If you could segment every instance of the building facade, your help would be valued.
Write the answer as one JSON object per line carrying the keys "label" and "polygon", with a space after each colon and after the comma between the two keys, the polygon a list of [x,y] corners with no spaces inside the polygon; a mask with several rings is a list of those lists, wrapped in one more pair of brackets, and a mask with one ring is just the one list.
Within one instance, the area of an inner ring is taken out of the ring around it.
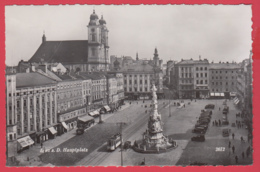
{"label": "building facade", "polygon": [[40,143],[56,136],[57,132],[57,101],[56,97],[57,91],[57,85],[56,81],[37,73],[16,73],[17,80],[16,87],[16,95],[17,117],[17,135],[18,139],[26,136],[30,136],[34,142]]}
{"label": "building facade", "polygon": [[224,93],[225,98],[229,98],[230,94],[230,92],[236,92],[237,82],[237,78],[240,67],[238,64],[232,63],[227,63],[229,62],[225,63],[211,63],[209,67],[209,80],[210,80],[209,84],[210,92],[213,93]]}

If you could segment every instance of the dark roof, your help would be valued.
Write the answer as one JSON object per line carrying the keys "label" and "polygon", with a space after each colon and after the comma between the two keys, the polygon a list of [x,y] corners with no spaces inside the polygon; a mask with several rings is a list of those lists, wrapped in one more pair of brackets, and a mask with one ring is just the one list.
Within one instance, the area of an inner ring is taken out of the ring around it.
{"label": "dark roof", "polygon": [[212,69],[210,70],[215,69],[239,69],[240,67],[240,65],[239,64],[231,63],[212,63],[209,65],[209,69]]}
{"label": "dark roof", "polygon": [[16,76],[16,81],[17,79],[16,86],[17,87],[27,87],[42,86],[47,85],[54,84],[58,83],[56,81],[50,78],[45,76],[38,73],[17,73]]}
{"label": "dark roof", "polygon": [[105,79],[105,76],[103,74],[99,73],[91,73],[85,72],[81,72],[78,74],[84,77],[89,78],[93,80],[96,80]]}
{"label": "dark roof", "polygon": [[88,41],[86,40],[74,40],[70,41],[49,41],[43,42],[35,53],[28,62],[40,62],[45,61],[43,62],[53,63],[58,62],[66,64],[67,63],[87,63],[88,53]]}

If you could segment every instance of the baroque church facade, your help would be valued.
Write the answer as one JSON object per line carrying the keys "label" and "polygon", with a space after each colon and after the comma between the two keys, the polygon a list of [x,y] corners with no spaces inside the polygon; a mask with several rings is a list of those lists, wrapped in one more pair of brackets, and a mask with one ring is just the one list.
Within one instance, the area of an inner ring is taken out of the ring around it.
{"label": "baroque church facade", "polygon": [[109,71],[109,57],[108,30],[106,26],[106,22],[102,15],[100,20],[98,16],[93,9],[93,13],[90,16],[90,20],[87,26],[88,30],[88,40],[74,40],[52,41],[48,41],[44,33],[42,37],[42,42],[40,46],[35,53],[28,62],[31,63],[48,63],[46,64],[55,63],[61,63],[70,71],[75,71],[73,72],[82,71]]}

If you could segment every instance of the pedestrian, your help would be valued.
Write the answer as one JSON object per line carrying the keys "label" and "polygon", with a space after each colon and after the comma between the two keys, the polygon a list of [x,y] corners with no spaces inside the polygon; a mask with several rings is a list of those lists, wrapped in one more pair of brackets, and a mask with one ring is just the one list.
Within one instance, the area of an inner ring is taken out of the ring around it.
{"label": "pedestrian", "polygon": [[219,112],[221,110],[220,106],[219,108]]}
{"label": "pedestrian", "polygon": [[216,123],[216,126],[218,126],[218,122],[214,122]]}
{"label": "pedestrian", "polygon": [[219,119],[219,126],[221,126],[221,121]]}
{"label": "pedestrian", "polygon": [[213,120],[213,123],[212,121],[214,127],[215,123]]}
{"label": "pedestrian", "polygon": [[233,141],[234,139],[235,134],[233,132],[232,135]]}
{"label": "pedestrian", "polygon": [[243,160],[245,155],[243,151],[242,153],[242,159],[243,157]]}
{"label": "pedestrian", "polygon": [[236,164],[238,164],[238,157],[236,155],[235,158]]}
{"label": "pedestrian", "polygon": [[43,147],[43,143],[41,141],[41,149]]}
{"label": "pedestrian", "polygon": [[233,144],[232,149],[233,155],[235,151],[235,146]]}
{"label": "pedestrian", "polygon": [[228,147],[231,148],[231,141],[229,141],[229,143]]}
{"label": "pedestrian", "polygon": [[241,142],[245,141],[244,140],[242,136],[241,137]]}

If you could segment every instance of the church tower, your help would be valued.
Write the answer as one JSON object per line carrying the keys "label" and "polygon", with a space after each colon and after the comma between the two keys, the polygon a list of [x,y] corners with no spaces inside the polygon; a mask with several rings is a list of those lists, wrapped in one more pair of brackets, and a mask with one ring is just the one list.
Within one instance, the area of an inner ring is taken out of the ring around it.
{"label": "church tower", "polygon": [[103,15],[100,20],[95,12],[95,10],[93,10],[93,14],[91,14],[90,19],[90,21],[87,27],[88,27],[88,70],[91,71],[107,71],[108,69],[109,62],[108,57],[108,48],[109,50],[108,41],[108,30],[106,27],[106,22],[103,18]]}
{"label": "church tower", "polygon": [[157,48],[155,48],[154,56],[153,59],[154,65],[155,67],[159,67],[159,57]]}

